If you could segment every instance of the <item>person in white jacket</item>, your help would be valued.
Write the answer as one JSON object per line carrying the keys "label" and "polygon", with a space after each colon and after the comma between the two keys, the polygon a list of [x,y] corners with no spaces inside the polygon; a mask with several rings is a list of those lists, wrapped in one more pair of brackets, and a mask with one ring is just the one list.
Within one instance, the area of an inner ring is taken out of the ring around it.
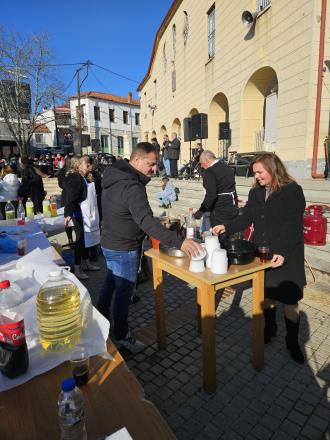
{"label": "person in white jacket", "polygon": [[177,196],[174,185],[170,181],[168,177],[164,177],[162,180],[162,191],[157,193],[157,196],[160,202],[162,207],[167,207],[173,202],[177,200]]}
{"label": "person in white jacket", "polygon": [[11,166],[7,165],[1,170],[0,177],[0,201],[9,201],[7,200],[13,201],[18,199],[18,190],[20,186],[19,180],[15,171]]}

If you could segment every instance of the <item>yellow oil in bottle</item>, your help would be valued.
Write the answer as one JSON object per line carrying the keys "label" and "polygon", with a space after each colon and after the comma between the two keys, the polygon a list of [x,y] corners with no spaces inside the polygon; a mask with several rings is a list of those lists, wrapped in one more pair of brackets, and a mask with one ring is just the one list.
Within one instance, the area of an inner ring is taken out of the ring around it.
{"label": "yellow oil in bottle", "polygon": [[82,329],[80,306],[80,296],[78,288],[72,283],[58,286],[47,286],[47,284],[42,287],[37,297],[37,318],[38,322],[40,343],[45,350],[56,352],[65,350],[73,347],[79,343]]}

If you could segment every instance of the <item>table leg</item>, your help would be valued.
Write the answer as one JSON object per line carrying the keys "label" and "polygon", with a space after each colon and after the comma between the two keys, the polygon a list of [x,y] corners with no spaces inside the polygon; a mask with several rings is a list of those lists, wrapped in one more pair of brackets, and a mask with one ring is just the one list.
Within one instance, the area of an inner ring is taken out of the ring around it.
{"label": "table leg", "polygon": [[158,347],[163,350],[166,346],[166,330],[165,313],[165,309],[163,289],[163,274],[162,270],[158,266],[157,260],[152,259],[153,277],[153,281],[155,293],[156,317],[156,321],[157,337]]}
{"label": "table leg", "polygon": [[197,288],[197,324],[198,332],[201,333],[201,292],[200,288]]}
{"label": "table leg", "polygon": [[215,343],[215,295],[214,286],[205,284],[200,287],[201,309],[201,317],[202,339],[203,361],[203,385],[205,392],[212,393],[216,391],[216,366]]}
{"label": "table leg", "polygon": [[252,329],[252,357],[253,367],[257,369],[262,369],[264,365],[264,319],[263,314],[264,292],[264,271],[259,271],[254,275],[252,283],[252,312],[253,316]]}

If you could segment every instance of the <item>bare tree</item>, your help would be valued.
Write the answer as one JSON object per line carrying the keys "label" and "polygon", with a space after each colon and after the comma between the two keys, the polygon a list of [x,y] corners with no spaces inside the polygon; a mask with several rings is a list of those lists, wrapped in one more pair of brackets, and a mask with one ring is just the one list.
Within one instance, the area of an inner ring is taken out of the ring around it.
{"label": "bare tree", "polygon": [[51,66],[52,56],[47,44],[48,38],[47,34],[38,35],[32,34],[23,39],[17,33],[7,33],[0,27],[0,118],[7,127],[22,155],[27,153],[31,138],[38,125],[38,117],[43,108],[51,106],[55,97],[59,96],[61,85],[55,76],[55,69]]}

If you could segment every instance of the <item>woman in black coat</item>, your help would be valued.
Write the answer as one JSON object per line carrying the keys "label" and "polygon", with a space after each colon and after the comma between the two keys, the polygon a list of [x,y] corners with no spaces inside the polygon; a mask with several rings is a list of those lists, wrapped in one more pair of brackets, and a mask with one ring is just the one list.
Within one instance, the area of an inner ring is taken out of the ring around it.
{"label": "woman in black coat", "polygon": [[254,242],[258,247],[264,246],[269,248],[270,258],[273,264],[271,269],[265,270],[265,299],[264,306],[265,328],[265,344],[277,335],[276,314],[276,301],[283,303],[287,331],[286,344],[294,360],[301,364],[305,360],[298,344],[299,318],[298,302],[303,296],[303,289],[306,283],[304,263],[303,216],[305,208],[305,200],[302,189],[288,174],[281,160],[274,153],[265,153],[257,156],[252,165],[256,180],[254,187],[250,190],[248,201],[243,211],[243,215],[238,217],[233,221],[213,227],[213,232],[217,234],[225,232],[229,234],[243,230],[252,223],[254,230]]}

